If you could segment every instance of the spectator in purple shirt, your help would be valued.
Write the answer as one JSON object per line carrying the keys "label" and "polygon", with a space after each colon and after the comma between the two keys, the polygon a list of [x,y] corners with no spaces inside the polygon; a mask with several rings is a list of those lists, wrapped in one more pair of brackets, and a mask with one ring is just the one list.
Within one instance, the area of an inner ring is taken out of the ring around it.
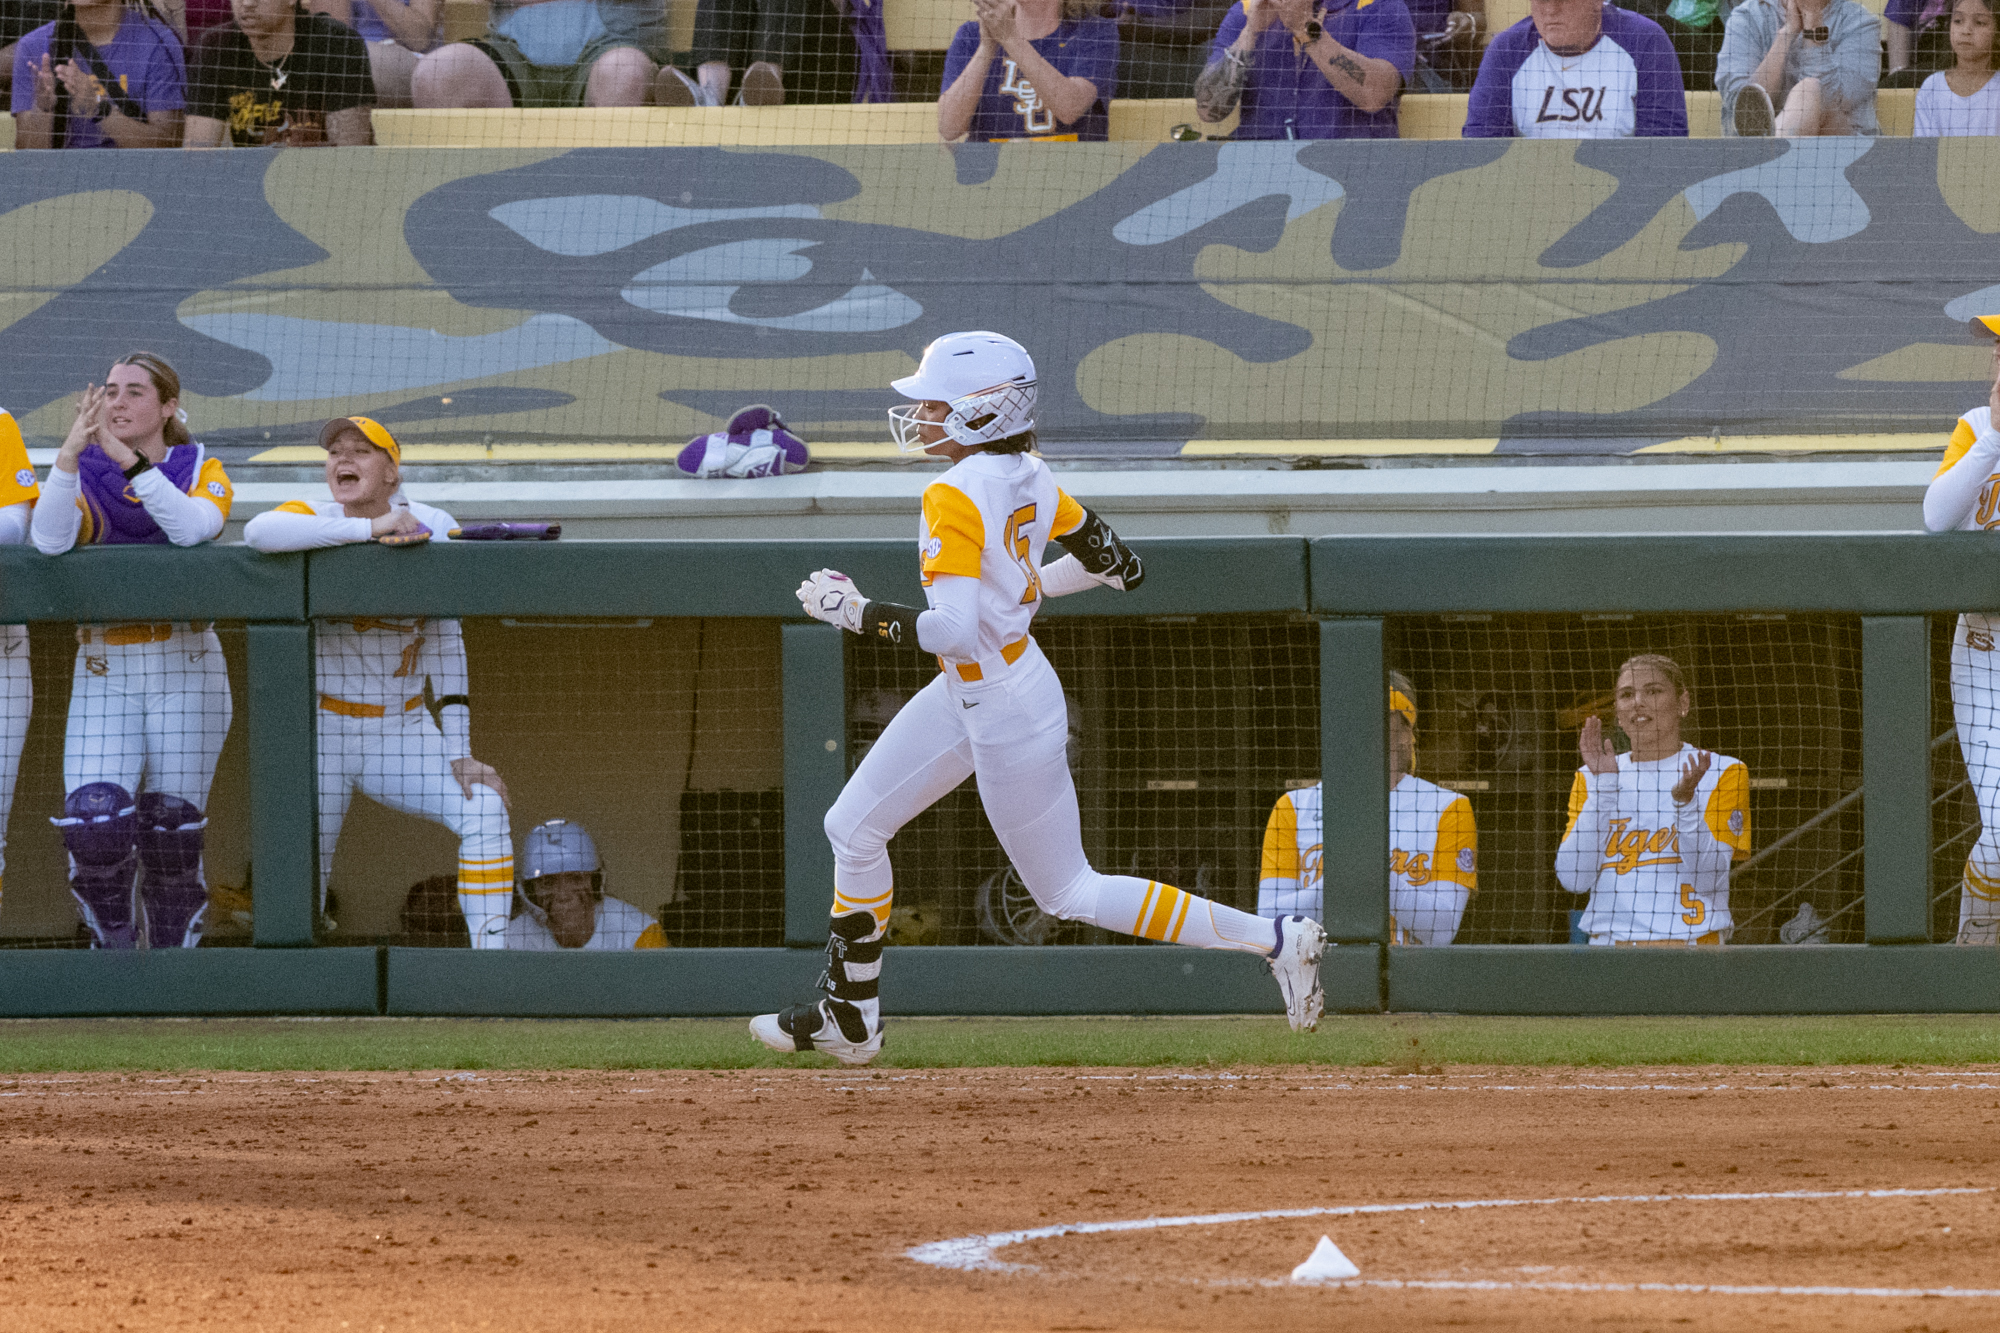
{"label": "spectator in purple shirt", "polygon": [[1687,137],[1688,125],[1682,74],[1672,43],[1658,23],[1599,0],[1530,0],[1530,16],[1496,35],[1486,50],[1470,96],[1463,137],[1606,138],[1623,137]]}
{"label": "spectator in purple shirt", "polygon": [[1108,140],[1108,103],[1115,94],[1118,47],[1117,23],[1097,16],[1097,0],[973,0],[978,17],[960,26],[947,52],[938,115],[939,134],[944,141],[1030,139],[1102,142]]}
{"label": "spectator in purple shirt", "polygon": [[10,105],[16,120],[16,148],[174,147],[181,141],[185,92],[183,54],[179,40],[166,23],[127,9],[121,0],[77,0],[56,21],[29,32],[15,47]]}
{"label": "spectator in purple shirt", "polygon": [[1223,20],[1208,64],[1196,82],[1197,116],[1206,123],[1220,122],[1241,104],[1242,112],[1235,140],[1397,138],[1396,95],[1412,73],[1415,61],[1415,30],[1404,0],[1241,0]]}

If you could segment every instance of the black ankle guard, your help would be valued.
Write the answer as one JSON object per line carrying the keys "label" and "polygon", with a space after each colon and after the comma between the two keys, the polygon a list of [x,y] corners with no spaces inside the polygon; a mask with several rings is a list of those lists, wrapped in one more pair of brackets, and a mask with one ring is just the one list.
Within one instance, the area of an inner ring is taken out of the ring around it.
{"label": "black ankle guard", "polygon": [[[878,998],[879,968],[869,965],[879,965],[885,939],[880,937],[864,942],[862,937],[875,933],[876,923],[872,913],[852,912],[833,919],[828,946],[828,966],[820,987],[836,1000],[850,1002]],[[865,979],[852,977],[849,971],[850,966],[869,969]]]}

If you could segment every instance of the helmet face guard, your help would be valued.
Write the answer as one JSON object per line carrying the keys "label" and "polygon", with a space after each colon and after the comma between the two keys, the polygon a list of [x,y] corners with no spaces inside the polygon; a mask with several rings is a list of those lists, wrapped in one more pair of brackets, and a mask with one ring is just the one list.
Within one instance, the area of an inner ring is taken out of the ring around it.
{"label": "helmet face guard", "polygon": [[949,412],[940,422],[919,420],[920,403],[905,404],[888,410],[893,437],[901,453],[922,453],[940,441],[924,442],[921,437],[922,425],[940,425],[946,437],[973,449],[1033,429],[1037,389],[1035,380],[1024,382],[1009,382],[973,391],[948,402]]}

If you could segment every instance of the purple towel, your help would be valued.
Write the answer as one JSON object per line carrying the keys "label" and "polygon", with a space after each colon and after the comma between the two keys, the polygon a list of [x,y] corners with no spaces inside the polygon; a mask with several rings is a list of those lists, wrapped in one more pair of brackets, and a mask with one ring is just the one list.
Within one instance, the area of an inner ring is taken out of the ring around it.
{"label": "purple towel", "polygon": [[859,65],[852,101],[856,103],[886,103],[892,100],[892,75],[881,0],[850,0],[845,14],[859,55]]}

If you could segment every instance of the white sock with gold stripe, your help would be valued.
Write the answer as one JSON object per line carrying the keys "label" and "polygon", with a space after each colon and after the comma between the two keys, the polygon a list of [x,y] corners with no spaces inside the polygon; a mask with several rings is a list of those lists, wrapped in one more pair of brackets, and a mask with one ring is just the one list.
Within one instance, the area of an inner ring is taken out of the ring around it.
{"label": "white sock with gold stripe", "polygon": [[1099,881],[1093,924],[1148,939],[1177,943],[1197,948],[1230,950],[1268,954],[1276,946],[1276,927],[1274,921],[1234,909],[1163,883],[1127,876],[1101,875]]}
{"label": "white sock with gold stripe", "polygon": [[462,851],[458,864],[458,897],[474,949],[502,948],[514,886],[514,860],[511,850],[500,856],[473,857]]}

